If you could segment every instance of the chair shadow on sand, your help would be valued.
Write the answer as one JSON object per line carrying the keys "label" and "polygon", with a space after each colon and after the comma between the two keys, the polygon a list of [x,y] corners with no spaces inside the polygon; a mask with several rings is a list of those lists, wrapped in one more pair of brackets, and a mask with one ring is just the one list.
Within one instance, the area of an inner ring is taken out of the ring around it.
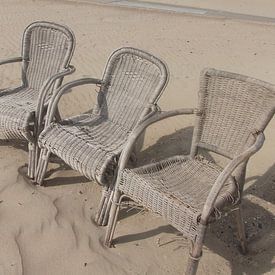
{"label": "chair shadow on sand", "polygon": [[[52,175],[60,171],[68,171],[72,170],[70,167],[56,156],[51,156],[50,161],[51,163],[55,164],[56,167],[54,167],[50,168],[48,172],[46,173],[46,177],[43,185],[47,187],[48,186],[53,186],[66,185],[80,183],[89,182],[90,180],[85,177],[81,175],[62,177],[58,176],[51,178],[51,174]],[[18,150],[21,150],[27,153],[28,151],[28,146],[27,142],[23,141],[11,140],[1,140],[0,143],[0,147],[3,146],[10,146]],[[28,164],[25,163],[22,167],[22,168]],[[21,170],[26,172],[25,169]],[[27,159],[26,157],[26,161],[27,163]]]}
{"label": "chair shadow on sand", "polygon": [[[89,182],[92,180],[90,180],[84,176],[79,174],[80,173],[75,172],[73,177],[71,173],[69,176],[60,176],[57,174],[61,171],[72,171],[74,170],[59,158],[56,156],[52,155],[50,158],[50,163],[55,165],[56,163],[57,167],[53,167],[48,170],[45,175],[45,180],[44,178],[43,186],[48,187],[53,186],[57,186],[74,184],[81,183]],[[53,177],[50,176],[54,175],[53,176]]]}
{"label": "chair shadow on sand", "polygon": [[[206,247],[229,261],[232,275],[252,274],[259,275],[273,270],[275,266],[273,259],[275,252],[275,236],[274,232],[275,226],[275,207],[274,203],[275,197],[274,191],[275,175],[275,164],[273,164],[263,175],[256,178],[256,181],[244,191],[243,207],[244,217],[248,247],[248,251],[247,255],[243,255],[237,251],[239,245],[236,231],[235,222],[230,214],[226,217],[222,217],[220,221],[210,226],[210,231],[213,238],[206,238]],[[218,246],[213,244],[215,238],[221,241]],[[246,183],[252,180],[255,180],[255,177],[251,178],[247,178]],[[257,203],[258,199],[264,203]]]}
{"label": "chair shadow on sand", "polygon": [[23,141],[15,140],[0,140],[0,147],[3,146],[10,146],[16,149],[21,150],[27,152],[28,152],[28,144],[27,142],[22,140]]}

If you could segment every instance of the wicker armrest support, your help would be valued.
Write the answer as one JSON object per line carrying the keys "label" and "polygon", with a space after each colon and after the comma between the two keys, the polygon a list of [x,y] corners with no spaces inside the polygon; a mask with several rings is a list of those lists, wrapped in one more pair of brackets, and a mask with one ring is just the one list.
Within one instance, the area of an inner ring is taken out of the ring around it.
{"label": "wicker armrest support", "polygon": [[15,58],[10,58],[2,60],[0,60],[0,65],[8,64],[10,63],[21,62],[23,60],[22,57],[13,57]]}
{"label": "wicker armrest support", "polygon": [[74,72],[75,72],[75,67],[71,65],[69,65],[66,69],[52,76],[46,80],[40,90],[38,100],[36,112],[37,122],[37,127],[39,127],[41,125],[43,117],[43,114],[45,102],[46,96],[47,98],[48,91],[53,83],[58,79],[71,74]]}
{"label": "wicker armrest support", "polygon": [[253,133],[255,140],[254,144],[247,149],[229,162],[217,179],[214,184],[210,191],[204,206],[202,213],[201,219],[201,223],[207,223],[208,218],[212,211],[213,207],[214,204],[223,186],[228,178],[237,167],[242,163],[247,160],[261,148],[264,142],[265,138],[264,134],[261,132],[256,132],[258,133]]}
{"label": "wicker armrest support", "polygon": [[51,99],[50,103],[49,104],[46,116],[45,125],[46,126],[47,126],[52,122],[58,103],[60,99],[64,93],[72,88],[79,86],[90,84],[102,85],[103,83],[103,81],[99,79],[91,78],[82,78],[84,79],[80,79],[73,81],[69,82],[60,87],[55,93]]}
{"label": "wicker armrest support", "polygon": [[[23,58],[22,60],[22,57],[13,57],[15,58],[11,58],[0,60],[0,66],[2,65],[18,62],[22,62]],[[4,90],[2,89],[0,89],[0,92]]]}
{"label": "wicker armrest support", "polygon": [[125,146],[125,149],[123,150],[119,161],[118,172],[125,168],[126,165],[132,152],[133,147],[136,141],[141,134],[152,124],[170,117],[181,115],[186,115],[200,113],[196,110],[198,109],[188,108],[184,108],[180,109],[170,111],[160,112],[159,112],[151,116],[147,119],[141,122],[133,131],[130,135],[127,142]]}

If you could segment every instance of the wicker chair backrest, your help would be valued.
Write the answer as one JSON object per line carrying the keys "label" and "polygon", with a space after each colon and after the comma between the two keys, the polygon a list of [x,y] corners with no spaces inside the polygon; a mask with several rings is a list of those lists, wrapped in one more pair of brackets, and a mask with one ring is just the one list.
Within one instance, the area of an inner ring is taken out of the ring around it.
{"label": "wicker chair backrest", "polygon": [[103,78],[103,79],[106,84],[101,87],[98,98],[98,103],[94,111],[104,116],[109,120],[121,126],[127,131],[131,131],[135,126],[150,110],[160,96],[168,80],[168,71],[165,64],[154,56],[140,50],[132,48],[123,48],[114,52],[108,61]]}
{"label": "wicker chair backrest", "polygon": [[252,134],[256,131],[263,131],[270,120],[273,116],[275,108],[275,91],[274,86],[265,82],[255,79],[237,74],[211,69],[207,69],[202,72],[199,95],[199,108],[201,114],[198,118],[197,124],[195,128],[192,148],[194,156],[198,147],[205,148],[231,158],[237,155],[254,141]]}
{"label": "wicker chair backrest", "polygon": [[[72,57],[75,45],[75,39],[71,30],[64,26],[48,22],[35,22],[28,26],[24,32],[22,46],[23,68],[23,82],[25,86],[33,88],[37,90],[42,87],[44,81],[53,75],[61,71],[69,65]],[[62,82],[62,78],[54,84],[56,85],[51,87],[51,91]]]}

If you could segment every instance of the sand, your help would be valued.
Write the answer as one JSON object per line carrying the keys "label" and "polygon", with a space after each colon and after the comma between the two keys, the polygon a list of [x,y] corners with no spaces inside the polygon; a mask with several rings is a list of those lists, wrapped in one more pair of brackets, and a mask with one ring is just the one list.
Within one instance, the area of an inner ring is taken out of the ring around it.
{"label": "sand", "polygon": [[[258,16],[275,17],[275,4],[273,0],[229,0],[231,1],[223,0],[195,0],[197,1],[191,0],[144,0],[144,2],[161,3],[166,4],[184,6],[196,8],[219,10],[236,13],[246,14]],[[138,2],[143,2],[142,0]],[[89,0],[92,1],[94,0]]]}
{"label": "sand", "polygon": [[[27,182],[17,173],[17,169],[27,161],[26,143],[0,142],[0,275],[17,274],[33,275],[59,274],[181,274],[185,268],[189,246],[189,242],[181,237],[176,230],[166,224],[161,218],[136,208],[124,210],[116,232],[116,248],[108,249],[103,246],[105,228],[96,226],[93,221],[100,196],[100,187],[56,160],[51,164],[48,178],[45,187],[36,187]],[[101,77],[107,58],[114,49],[124,46],[132,46],[146,50],[165,60],[170,69],[170,82],[159,103],[163,110],[196,106],[200,70],[207,66],[249,75],[275,84],[275,64],[273,60],[275,41],[275,25],[268,23],[258,23],[138,10],[64,1],[38,1],[0,0],[0,31],[1,35],[0,54],[1,58],[20,55],[21,36],[24,29],[28,24],[36,20],[48,20],[66,24],[72,28],[77,40],[77,47],[72,62],[77,68],[76,73],[65,80],[66,81],[86,76]],[[235,227],[227,225],[226,218],[210,228],[204,249],[204,255],[200,263],[198,274],[274,274],[275,254],[274,218],[275,210],[274,185],[275,173],[274,158],[272,153],[275,146],[274,131],[274,120],[266,130],[266,142],[263,148],[249,163],[244,202],[245,217],[250,253],[244,257],[238,252]],[[189,140],[192,130],[192,118],[176,118],[153,126],[147,131],[143,150],[140,154],[140,163],[170,155],[179,151],[188,152],[190,144]],[[63,117],[90,109],[95,101],[95,88],[79,88],[63,97],[61,104],[61,110]],[[20,80],[20,68],[17,64],[0,68],[0,87],[14,86]]]}

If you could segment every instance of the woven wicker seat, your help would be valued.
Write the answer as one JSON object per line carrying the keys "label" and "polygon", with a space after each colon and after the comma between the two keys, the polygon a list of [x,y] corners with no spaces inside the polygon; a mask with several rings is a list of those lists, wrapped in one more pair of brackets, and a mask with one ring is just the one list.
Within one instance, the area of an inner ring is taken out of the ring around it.
{"label": "woven wicker seat", "polygon": [[[242,219],[241,204],[241,198],[245,177],[246,166],[250,157],[260,149],[264,141],[263,131],[274,114],[275,108],[275,91],[274,86],[265,82],[237,74],[211,69],[207,69],[202,72],[199,94],[199,109],[183,109],[156,114],[145,121],[130,134],[128,143],[120,156],[117,179],[111,198],[112,204],[105,242],[107,246],[111,245],[122,198],[128,197],[150,210],[162,216],[165,220],[176,228],[192,241],[191,253],[185,274],[195,274],[202,251],[202,247],[206,230],[209,223],[214,221],[225,211],[234,209],[242,251],[246,252],[245,232]],[[196,123],[194,129],[190,156],[177,156],[144,166],[130,169],[126,166],[137,139],[145,130],[151,124],[166,118],[186,114],[196,115]],[[199,154],[205,151],[213,152],[227,158],[228,162],[224,167],[220,167],[211,160]]]}
{"label": "woven wicker seat", "polygon": [[[110,205],[109,196],[109,190],[113,183],[118,158],[127,140],[129,135],[142,120],[156,112],[157,108],[156,104],[168,80],[168,73],[165,64],[154,56],[140,50],[131,48],[123,48],[114,52],[108,60],[102,80],[90,78],[77,80],[69,83],[60,88],[52,99],[46,117],[45,129],[41,134],[39,138],[39,144],[42,149],[37,172],[36,181],[40,184],[42,184],[46,170],[50,153],[54,153],[74,169],[78,171],[90,179],[92,179],[105,186],[99,208],[98,218],[96,219],[99,224],[105,224],[107,219]],[[56,122],[53,121],[55,111],[60,98],[64,92],[73,87],[82,85],[85,84],[95,84],[100,85],[100,90],[97,97],[97,104],[91,113],[78,116]]]}
{"label": "woven wicker seat", "polygon": [[[127,139],[129,133],[119,125],[107,120],[102,117],[91,114],[85,114],[65,120],[60,123],[53,123],[40,135],[40,147],[45,148],[61,158],[74,169],[80,171],[85,176],[90,179],[97,179],[98,182],[102,184],[107,184],[112,178],[114,174],[114,169],[117,165],[117,156],[121,151]],[[86,154],[81,153],[86,151]]]}
{"label": "woven wicker seat", "polygon": [[6,90],[2,93],[8,92],[6,95],[0,96],[0,139],[24,139],[30,130],[29,127],[30,122],[34,122],[34,111],[36,107],[36,103],[37,99],[38,91],[31,88],[24,88],[24,89],[20,87],[20,89],[14,90],[7,92]]}
{"label": "woven wicker seat", "polygon": [[29,144],[29,158],[28,175],[33,179],[37,161],[37,139],[38,133],[43,129],[43,118],[48,101],[52,93],[61,83],[64,76],[74,72],[74,68],[69,65],[74,49],[74,37],[71,31],[66,27],[57,24],[46,22],[35,22],[28,26],[25,30],[22,43],[22,57],[14,58],[0,61],[0,65],[16,62],[22,62],[22,85],[12,89],[0,90],[0,139],[26,139]]}
{"label": "woven wicker seat", "polygon": [[[147,166],[133,169],[126,169],[123,171],[119,188],[124,193],[135,201],[140,203],[145,207],[165,217],[169,223],[173,224],[173,226],[186,235],[193,237],[196,233],[198,223],[209,192],[222,170],[221,168],[214,163],[210,163],[204,160],[190,159],[182,156],[178,156],[170,160],[165,160],[156,164],[152,164]],[[224,205],[233,204],[238,200],[238,194],[236,182],[230,177],[219,194],[213,210],[213,215],[217,215]],[[207,177],[209,181],[204,181]]]}

